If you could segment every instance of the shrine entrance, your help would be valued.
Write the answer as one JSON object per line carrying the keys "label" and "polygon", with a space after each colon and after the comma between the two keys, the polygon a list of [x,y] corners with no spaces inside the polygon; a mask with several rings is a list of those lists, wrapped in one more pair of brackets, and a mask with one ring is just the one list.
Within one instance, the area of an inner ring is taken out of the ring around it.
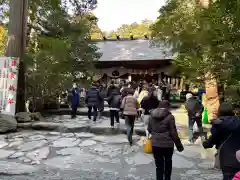
{"label": "shrine entrance", "polygon": [[158,81],[158,74],[151,75],[147,74],[132,74],[132,81],[137,82],[140,80],[144,80],[148,82],[149,83],[153,81],[153,80]]}

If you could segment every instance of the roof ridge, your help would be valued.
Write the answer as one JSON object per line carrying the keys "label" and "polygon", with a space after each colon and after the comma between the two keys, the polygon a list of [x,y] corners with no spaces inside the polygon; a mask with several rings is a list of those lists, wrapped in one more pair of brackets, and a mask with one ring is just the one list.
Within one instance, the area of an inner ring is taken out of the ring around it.
{"label": "roof ridge", "polygon": [[109,39],[105,39],[107,40],[101,39],[91,39],[91,41],[96,42],[112,41],[131,41],[140,40],[144,40],[149,41],[153,39],[140,38],[136,38],[132,39],[128,38],[122,38],[118,40],[119,39],[115,39],[111,38]]}

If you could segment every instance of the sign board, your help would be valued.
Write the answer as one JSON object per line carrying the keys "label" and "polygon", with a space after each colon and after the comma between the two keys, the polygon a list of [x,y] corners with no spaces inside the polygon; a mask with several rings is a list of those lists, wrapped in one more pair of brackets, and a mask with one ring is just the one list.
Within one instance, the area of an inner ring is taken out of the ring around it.
{"label": "sign board", "polygon": [[16,107],[17,86],[18,77],[18,73],[19,69],[18,70],[19,62],[19,58],[4,57],[0,57],[0,110],[2,114],[15,115]]}

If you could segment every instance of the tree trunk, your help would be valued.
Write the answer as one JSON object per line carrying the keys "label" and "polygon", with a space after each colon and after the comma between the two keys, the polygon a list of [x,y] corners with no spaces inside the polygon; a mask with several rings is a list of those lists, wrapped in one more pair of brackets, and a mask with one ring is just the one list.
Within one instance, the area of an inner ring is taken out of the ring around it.
{"label": "tree trunk", "polygon": [[6,52],[6,56],[9,57],[19,57],[20,59],[19,69],[18,84],[17,98],[16,107],[16,111],[19,112],[25,111],[25,67],[23,57],[24,57],[24,53],[26,42],[26,30],[28,11],[28,0],[10,0],[9,4],[10,8],[9,22],[8,31],[8,40]]}
{"label": "tree trunk", "polygon": [[[219,95],[218,90],[218,85],[217,80],[210,72],[205,74],[205,80],[206,98],[206,106],[208,110],[208,117],[209,121],[210,121],[214,120],[217,116],[217,114],[220,103]],[[199,1],[201,5],[201,6],[205,8],[209,8],[210,2],[210,0],[201,0]]]}
{"label": "tree trunk", "polygon": [[211,73],[207,73],[209,74],[206,74],[205,79],[206,99],[206,106],[208,110],[208,117],[209,121],[210,121],[214,120],[217,116],[218,109],[220,104],[219,99],[218,86],[216,78],[213,77]]}

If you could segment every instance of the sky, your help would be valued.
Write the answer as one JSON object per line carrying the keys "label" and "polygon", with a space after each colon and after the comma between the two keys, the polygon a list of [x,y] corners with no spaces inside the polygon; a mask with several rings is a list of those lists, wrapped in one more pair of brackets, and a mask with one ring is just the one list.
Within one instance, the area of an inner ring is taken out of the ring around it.
{"label": "sky", "polygon": [[140,23],[142,20],[147,19],[155,21],[159,14],[158,11],[161,6],[164,5],[165,0],[98,0],[98,6],[94,11],[95,15],[99,18],[99,20],[98,24],[101,30],[105,31],[109,31],[114,30],[121,26],[123,24],[130,24],[134,22]]}

